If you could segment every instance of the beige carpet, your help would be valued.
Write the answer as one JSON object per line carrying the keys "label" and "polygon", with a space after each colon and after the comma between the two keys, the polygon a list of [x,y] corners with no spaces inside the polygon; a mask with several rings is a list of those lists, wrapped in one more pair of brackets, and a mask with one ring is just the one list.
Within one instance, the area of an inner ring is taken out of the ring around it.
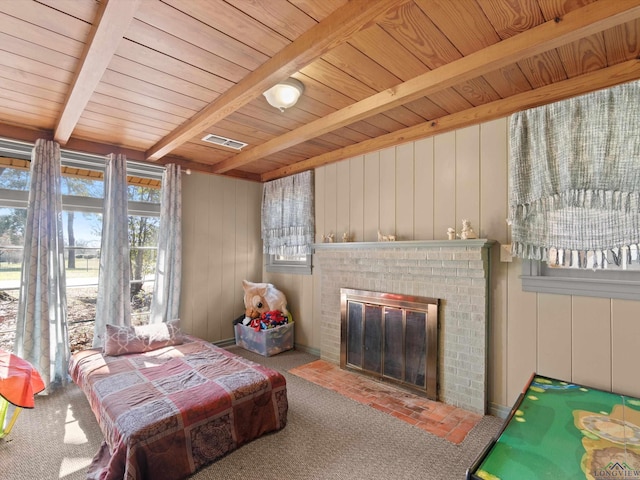
{"label": "beige carpet", "polygon": [[[463,479],[467,468],[500,428],[501,419],[485,416],[460,445],[453,444],[397,419],[288,373],[289,369],[318,359],[311,355],[292,350],[270,358],[262,357],[233,346],[232,351],[283,372],[287,378],[289,405],[288,425],[281,431],[261,438],[236,450],[189,478],[201,480],[307,479],[311,480],[342,479],[386,480],[393,479]],[[36,409],[23,411],[10,435],[0,442],[0,479],[11,480],[85,479],[86,469],[101,443],[102,435],[84,396],[77,387],[72,386],[50,397],[37,397]]]}

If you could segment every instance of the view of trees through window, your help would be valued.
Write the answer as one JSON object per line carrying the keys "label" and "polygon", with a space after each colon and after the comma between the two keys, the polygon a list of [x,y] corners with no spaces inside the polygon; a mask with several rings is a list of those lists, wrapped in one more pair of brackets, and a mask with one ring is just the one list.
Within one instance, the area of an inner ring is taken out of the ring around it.
{"label": "view of trees through window", "polygon": [[[65,250],[67,313],[72,351],[90,347],[92,342],[98,284],[104,186],[102,178],[85,178],[62,176],[63,210],[62,220]],[[0,166],[0,348],[12,352],[15,335],[15,322],[17,313],[26,220],[29,183],[29,170]],[[156,261],[159,218],[160,188],[130,185],[128,189],[129,202],[135,202],[135,212],[128,217],[130,250],[131,286],[132,324],[142,324],[148,322],[153,286]]]}

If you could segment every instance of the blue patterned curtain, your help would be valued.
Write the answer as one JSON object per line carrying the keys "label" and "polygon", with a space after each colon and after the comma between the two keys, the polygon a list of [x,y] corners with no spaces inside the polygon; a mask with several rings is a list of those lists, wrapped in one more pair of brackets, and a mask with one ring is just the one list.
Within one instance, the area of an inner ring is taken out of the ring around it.
{"label": "blue patterned curtain", "polygon": [[117,325],[130,325],[130,308],[130,254],[128,232],[128,204],[126,166],[126,156],[110,154],[107,158],[105,168],[105,191],[103,209],[102,236],[101,241],[99,278],[93,348],[103,346],[106,327],[107,323]]}
{"label": "blue patterned curtain", "polygon": [[70,354],[66,317],[66,290],[62,214],[60,147],[56,142],[38,139],[32,152],[31,173],[24,250],[14,352],[37,368],[48,390],[54,386],[63,385],[69,381],[67,371]]}
{"label": "blue patterned curtain", "polygon": [[265,183],[263,187],[262,214],[262,227],[263,253],[268,254],[293,255],[307,255],[311,253],[315,235],[314,212],[314,182],[313,171],[307,171],[298,174],[289,176]]}
{"label": "blue patterned curtain", "polygon": [[166,166],[163,178],[157,263],[156,268],[154,293],[151,306],[150,323],[158,323],[167,322],[178,318],[181,282],[181,207],[182,203],[181,194],[181,171],[179,166],[172,164]]}

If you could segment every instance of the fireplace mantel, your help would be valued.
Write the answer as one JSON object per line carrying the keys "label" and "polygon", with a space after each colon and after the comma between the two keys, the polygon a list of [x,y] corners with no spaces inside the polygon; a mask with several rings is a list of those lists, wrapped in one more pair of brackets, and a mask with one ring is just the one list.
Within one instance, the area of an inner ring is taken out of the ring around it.
{"label": "fireplace mantel", "polygon": [[313,244],[314,251],[325,250],[334,250],[347,249],[351,250],[388,248],[409,248],[416,247],[439,248],[445,247],[466,248],[487,248],[494,244],[496,240],[484,239],[475,239],[471,240],[429,240],[407,241],[390,241],[368,242],[357,242],[317,243]]}
{"label": "fireplace mantel", "polygon": [[314,243],[314,264],[320,280],[321,336],[321,358],[340,365],[340,289],[344,288],[411,295],[440,299],[439,366],[438,372],[439,398],[443,402],[479,413],[485,413],[487,402],[487,341],[489,302],[489,251],[495,241],[487,239],[468,240],[437,240],[415,241]]}

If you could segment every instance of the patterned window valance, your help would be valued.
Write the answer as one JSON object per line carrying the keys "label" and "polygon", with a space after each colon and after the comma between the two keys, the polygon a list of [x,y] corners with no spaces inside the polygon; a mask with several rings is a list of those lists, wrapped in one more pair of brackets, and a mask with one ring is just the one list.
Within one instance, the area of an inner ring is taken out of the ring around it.
{"label": "patterned window valance", "polygon": [[634,82],[518,113],[510,117],[510,177],[509,220],[512,230],[512,253],[526,259],[549,261],[550,265],[564,264],[593,268],[603,267],[608,260],[619,264],[638,260],[638,245],[640,238],[640,82]]}
{"label": "patterned window valance", "polygon": [[294,256],[310,254],[315,235],[314,212],[314,192],[313,171],[307,171],[298,174],[264,183],[263,189],[262,214],[262,230],[263,252],[267,254]]}

